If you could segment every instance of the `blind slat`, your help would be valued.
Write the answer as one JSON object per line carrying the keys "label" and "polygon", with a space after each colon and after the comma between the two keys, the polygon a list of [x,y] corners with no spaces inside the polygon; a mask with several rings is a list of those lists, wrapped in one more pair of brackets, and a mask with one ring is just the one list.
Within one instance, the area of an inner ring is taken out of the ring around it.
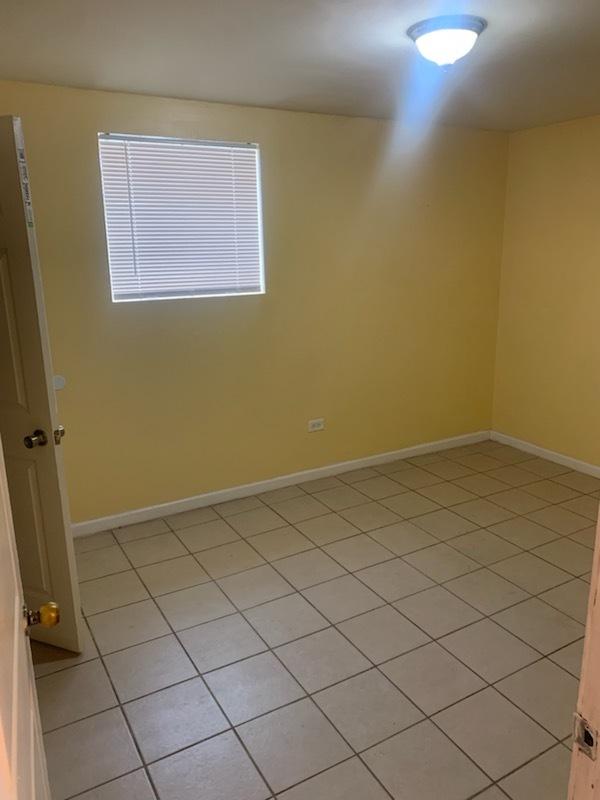
{"label": "blind slat", "polygon": [[112,295],[114,301],[240,294],[264,293],[264,276],[258,147],[240,143],[211,142],[99,134],[99,148]]}

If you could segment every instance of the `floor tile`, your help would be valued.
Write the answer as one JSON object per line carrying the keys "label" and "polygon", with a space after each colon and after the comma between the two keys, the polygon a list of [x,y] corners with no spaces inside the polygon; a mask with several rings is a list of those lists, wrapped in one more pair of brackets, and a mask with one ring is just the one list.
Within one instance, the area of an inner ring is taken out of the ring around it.
{"label": "floor tile", "polygon": [[208,550],[204,550],[196,554],[196,558],[209,575],[215,579],[221,578],[259,566],[265,563],[264,559],[244,540],[227,544]]}
{"label": "floor tile", "polygon": [[139,769],[82,794],[77,796],[77,800],[123,800],[124,797],[128,800],[156,800],[156,796],[152,788],[145,771],[141,769]]}
{"label": "floor tile", "polygon": [[588,603],[590,592],[590,586],[584,581],[575,579],[541,594],[539,598],[553,607],[559,610],[583,624],[586,624]]}
{"label": "floor tile", "polygon": [[146,599],[149,595],[144,586],[134,571],[131,570],[80,583],[80,596],[83,612],[87,615],[98,613]]}
{"label": "floor tile", "polygon": [[326,553],[348,570],[353,571],[394,558],[393,554],[367,535],[361,534],[356,536],[326,545],[323,548]]}
{"label": "floor tile", "polygon": [[593,551],[584,546],[565,538],[562,538],[536,548],[533,553],[541,558],[570,573],[577,576],[582,575],[590,571],[592,567],[593,555]]}
{"label": "floor tile", "polygon": [[425,466],[429,467],[430,465],[439,463],[444,460],[444,456],[442,452],[435,452],[431,453],[425,453],[405,459],[411,464],[417,466]]}
{"label": "floor tile", "polygon": [[529,553],[523,553],[491,565],[490,569],[532,594],[537,594],[571,579],[570,574]]}
{"label": "floor tile", "polygon": [[150,767],[150,774],[157,789],[160,800],[198,800],[198,787],[202,786],[202,800],[267,800],[270,796],[270,792],[234,734],[230,732],[226,732],[213,738],[157,762]]}
{"label": "floor tile", "polygon": [[550,661],[546,659],[529,666],[497,683],[495,688],[504,695],[556,737],[562,739],[571,733],[573,725],[573,716],[577,703],[578,681],[571,675]]}
{"label": "floor tile", "polygon": [[296,497],[302,496],[305,492],[300,486],[293,485],[291,486],[287,486],[262,493],[258,496],[264,503],[269,504],[280,502]]}
{"label": "floor tile", "polygon": [[105,531],[94,534],[85,536],[74,536],[73,541],[75,553],[78,554],[109,546],[113,546],[117,544],[116,540],[111,531]]}
{"label": "floor tile", "polygon": [[488,688],[437,714],[434,719],[437,724],[491,777],[496,780],[507,774],[552,745],[553,738],[495,690]]}
{"label": "floor tile", "polygon": [[320,502],[312,496],[305,495],[275,504],[272,507],[288,522],[293,524],[299,522],[328,513],[330,511],[329,507]]}
{"label": "floor tile", "polygon": [[218,586],[212,583],[208,583],[196,586],[158,597],[157,602],[173,629],[179,631],[232,613],[236,610]]}
{"label": "floor tile", "polygon": [[278,795],[279,800],[390,800],[388,795],[358,758],[352,758]]}
{"label": "floor tile", "polygon": [[584,635],[584,626],[557,610],[536,598],[533,598],[495,615],[494,619],[505,628],[543,653],[547,654],[568,644]]}
{"label": "floor tile", "polygon": [[515,517],[515,518],[490,526],[489,530],[515,545],[524,549],[531,549],[553,540],[557,538],[557,534],[549,529],[533,521],[523,517]]}
{"label": "floor tile", "polygon": [[360,651],[372,661],[377,664],[404,653],[429,641],[429,637],[411,622],[390,606],[385,606],[341,623],[337,627]]}
{"label": "floor tile", "polygon": [[399,556],[430,546],[437,543],[437,539],[415,525],[410,521],[402,521],[382,528],[371,531],[369,535],[374,539],[393,553]]}
{"label": "floor tile", "polygon": [[335,629],[330,628],[276,648],[276,654],[307,692],[311,693],[365,670],[371,666],[368,660]]}
{"label": "floor tile", "polygon": [[315,544],[294,528],[290,526],[284,528],[252,536],[249,542],[267,561],[271,561],[289,556],[314,548]]}
{"label": "floor tile", "polygon": [[360,532],[357,528],[345,519],[337,514],[333,513],[329,513],[318,517],[297,523],[296,527],[304,533],[311,541],[320,546],[355,535]]}
{"label": "floor tile", "polygon": [[473,475],[473,471],[461,464],[451,461],[441,461],[428,466],[428,471],[436,475],[446,481],[449,481]]}
{"label": "floor tile", "polygon": [[491,620],[484,619],[438,640],[442,645],[466,665],[487,681],[493,682],[531,663],[540,657],[537,652]]}
{"label": "floor tile", "polygon": [[335,623],[373,609],[384,604],[384,601],[353,576],[349,575],[309,588],[303,591],[304,596],[324,614],[330,621]]}
{"label": "floor tile", "polygon": [[122,543],[159,534],[169,532],[169,527],[163,519],[154,519],[121,527],[113,530],[114,535],[119,542]]}
{"label": "floor tile", "polygon": [[457,458],[455,460],[473,470],[482,472],[497,469],[503,466],[503,462],[488,455],[478,453],[474,453]]}
{"label": "floor tile", "polygon": [[546,506],[546,501],[537,498],[520,489],[509,489],[507,490],[498,492],[488,496],[488,500],[516,514],[525,514],[537,510]]}
{"label": "floor tile", "polygon": [[582,638],[551,654],[549,658],[578,679],[580,677],[583,652],[584,639]]}
{"label": "floor tile", "polygon": [[474,523],[470,522],[452,511],[448,509],[442,509],[419,517],[413,518],[412,523],[428,532],[434,536],[439,540],[446,540],[473,530],[477,529],[478,526]]}
{"label": "floor tile", "polygon": [[396,558],[392,560],[359,571],[355,574],[359,579],[387,601],[391,602],[434,585],[431,580],[401,559]]}
{"label": "floor tile", "polygon": [[167,533],[127,542],[122,545],[124,551],[134,567],[138,567],[185,555],[187,555],[187,551],[177,537],[172,532]]}
{"label": "floor tile", "polygon": [[361,492],[365,495],[373,500],[378,500],[398,494],[398,483],[386,476],[381,476],[373,477],[353,483],[353,487]]}
{"label": "floor tile", "polygon": [[437,638],[481,619],[481,614],[441,586],[436,586],[396,602],[395,607],[431,636]]}
{"label": "floor tile", "polygon": [[[425,487],[419,490],[421,494],[442,506],[451,506],[471,500],[476,499],[476,495],[451,482],[444,482]],[[446,462],[453,466],[457,466],[450,462]]]}
{"label": "floor tile", "polygon": [[560,506],[576,514],[587,518],[595,522],[598,520],[598,508],[599,502],[597,497],[586,495],[565,502]]}
{"label": "floor tile", "polygon": [[36,682],[42,729],[46,732],[112,707],[118,703],[103,666],[99,659],[98,659],[40,678]]}
{"label": "floor tile", "polygon": [[346,574],[346,570],[320,549],[315,549],[282,559],[277,562],[277,570],[297,589],[302,589]]}
{"label": "floor tile", "polygon": [[125,702],[196,676],[196,671],[182,647],[174,636],[170,635],[110,655],[105,658],[106,667],[121,702]]}
{"label": "floor tile", "polygon": [[535,477],[529,471],[521,469],[519,466],[508,465],[499,468],[488,473],[490,477],[493,477],[513,487],[518,487],[533,483],[535,481]]}
{"label": "floor tile", "polygon": [[98,656],[98,652],[85,621],[82,621],[80,628],[80,644],[82,652],[77,654],[29,639],[35,676],[37,678],[92,660]]}
{"label": "floor tile", "polygon": [[450,741],[430,722],[426,720],[365,752],[362,757],[367,764],[384,785],[395,800],[465,800],[490,783],[488,778]]}
{"label": "floor tile", "polygon": [[[310,700],[302,700],[294,704],[277,710],[241,726],[238,730],[242,740],[274,791],[279,792],[349,757],[353,753],[322,713]],[[228,794],[219,796],[218,800],[225,796],[230,800],[238,799]],[[239,800],[252,800],[246,795],[240,796]]]}
{"label": "floor tile", "polygon": [[[382,500],[382,504],[400,517],[408,519],[438,510],[440,507],[437,503],[420,494],[408,490],[407,492]],[[392,524],[390,523],[381,523],[384,524]]]}
{"label": "floor tile", "polygon": [[314,695],[314,700],[350,745],[357,751],[361,751],[399,732],[423,718],[423,714],[397,690],[395,686],[377,670],[373,669],[337,684]]}
{"label": "floor tile", "polygon": [[399,483],[409,489],[413,490],[432,485],[441,481],[440,477],[432,473],[418,467],[411,467],[396,473],[391,473],[391,477]]}
{"label": "floor tile", "polygon": [[408,469],[412,466],[407,459],[397,459],[377,465],[375,469],[378,473],[386,475],[392,474],[403,469]]}
{"label": "floor tile", "polygon": [[485,497],[494,493],[508,489],[508,485],[486,474],[474,474],[454,481],[455,484],[465,490],[480,497]]}
{"label": "floor tile", "polygon": [[540,458],[533,458],[522,463],[521,468],[529,471],[542,478],[550,478],[568,472],[569,468],[559,464]]}
{"label": "floor tile", "polygon": [[581,493],[588,494],[600,490],[600,479],[590,475],[574,471],[565,473],[552,479],[556,482]]}
{"label": "floor tile", "polygon": [[569,751],[561,745],[557,745],[531,762],[525,765],[511,775],[501,781],[500,785],[512,800],[531,800],[535,797],[539,797],[545,800],[564,800],[567,796],[571,759]]}
{"label": "floor tile", "polygon": [[500,522],[513,517],[513,513],[485,499],[480,499],[457,505],[452,509],[457,513],[481,527],[486,527]]}
{"label": "floor tile", "polygon": [[247,619],[269,646],[274,647],[300,637],[320,630],[329,626],[329,622],[298,593],[268,602],[244,612]]}
{"label": "floor tile", "polygon": [[44,739],[50,783],[53,800],[63,800],[135,769],[142,765],[120,710],[112,709],[61,728],[45,735]]}
{"label": "floor tile", "polygon": [[124,571],[131,569],[131,565],[118,545],[108,547],[84,552],[76,555],[76,562],[78,578],[79,581],[85,581],[95,579],[107,575]]}
{"label": "floor tile", "polygon": [[400,521],[400,517],[391,510],[376,502],[371,502],[342,511],[341,515],[359,529],[364,532],[376,529]]}
{"label": "floor tile", "polygon": [[442,543],[404,556],[404,560],[424,573],[435,581],[442,582],[479,568],[476,562]]}
{"label": "floor tile", "polygon": [[188,555],[139,568],[138,573],[153,596],[157,596],[207,582],[211,579],[193,556]]}
{"label": "floor tile", "polygon": [[473,572],[450,581],[446,584],[446,588],[466,602],[486,615],[493,614],[528,598],[528,593],[487,569]]}
{"label": "floor tile", "polygon": [[593,550],[595,548],[596,538],[596,527],[592,526],[572,534],[569,538],[578,543],[588,547]]}
{"label": "floor tile", "polygon": [[217,504],[214,508],[220,516],[226,518],[251,510],[263,507],[263,504],[257,496],[249,496]]}
{"label": "floor tile", "polygon": [[476,796],[473,800],[506,800],[507,795],[495,786],[491,786],[490,788],[481,793]]}
{"label": "floor tile", "polygon": [[222,667],[233,662],[255,655],[266,650],[266,645],[240,613],[229,616],[182,631],[179,635],[182,644],[199,671],[204,672]]}
{"label": "floor tile", "polygon": [[170,632],[167,624],[153,601],[146,600],[141,602],[97,614],[88,618],[90,628],[100,652],[104,654],[135,645],[164,635]]}
{"label": "floor tile", "polygon": [[253,606],[285,595],[292,592],[293,588],[268,564],[245,572],[230,576],[220,580],[219,584],[225,593],[239,609],[244,610]]}
{"label": "floor tile", "polygon": [[304,491],[310,493],[310,494],[341,486],[343,484],[339,477],[329,476],[301,483],[300,486]]}
{"label": "floor tile", "polygon": [[190,552],[194,553],[232,542],[239,541],[240,537],[227,522],[221,519],[213,520],[193,525],[177,532],[179,538]]}
{"label": "floor tile", "polygon": [[562,535],[568,535],[585,528],[589,526],[589,520],[560,506],[553,505],[528,514],[528,518]]}
{"label": "floor tile", "polygon": [[230,725],[200,678],[196,678],[162,690],[125,705],[124,710],[145,762],[149,763],[229,729]]}
{"label": "floor tile", "polygon": [[457,537],[451,540],[451,546],[481,564],[487,565],[522,552],[519,548],[515,546],[491,532],[483,528]]}
{"label": "floor tile", "polygon": [[485,687],[485,682],[436,643],[431,643],[403,655],[383,665],[381,669],[425,714],[430,715]]}
{"label": "floor tile", "polygon": [[357,482],[365,480],[369,478],[377,477],[380,473],[374,468],[367,467],[365,468],[361,468],[342,473],[338,476],[339,480],[352,485]]}
{"label": "floor tile", "polygon": [[[368,501],[364,494],[358,491],[353,487],[342,484],[340,486],[316,493],[313,497],[324,504],[330,509],[334,511],[338,511],[363,504]],[[386,480],[381,478],[376,479],[377,480]],[[397,489],[396,492],[390,492],[390,494],[397,493]],[[391,480],[390,483],[395,483]]]}
{"label": "floor tile", "polygon": [[[260,507],[239,513],[233,515],[227,518],[227,523],[238,533],[242,536],[246,537],[283,527],[286,525],[286,521],[278,514],[274,510],[262,504]],[[293,503],[304,500],[304,497],[286,501],[286,503]],[[278,507],[283,504],[277,504]]]}
{"label": "floor tile", "polygon": [[211,507],[203,507],[179,513],[165,517],[165,521],[171,529],[177,531],[209,521],[217,519],[217,514]]}
{"label": "floor tile", "polygon": [[206,674],[206,682],[231,722],[236,725],[304,697],[305,693],[296,681],[272,653],[264,653]]}
{"label": "floor tile", "polygon": [[525,487],[525,491],[551,503],[560,503],[579,496],[577,492],[552,480],[543,480],[530,484]]}

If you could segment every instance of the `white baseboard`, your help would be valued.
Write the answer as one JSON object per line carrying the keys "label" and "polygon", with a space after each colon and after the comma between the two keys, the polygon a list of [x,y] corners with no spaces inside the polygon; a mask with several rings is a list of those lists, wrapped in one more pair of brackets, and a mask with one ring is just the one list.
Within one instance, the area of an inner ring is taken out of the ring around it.
{"label": "white baseboard", "polygon": [[299,483],[342,473],[361,468],[382,464],[399,459],[404,459],[445,449],[476,443],[490,439],[490,431],[479,431],[384,453],[281,476],[257,482],[211,492],[153,506],[137,509],[73,524],[72,529],[73,536],[78,537],[124,526],[248,496]]}
{"label": "white baseboard", "polygon": [[549,460],[568,467],[573,470],[591,475],[600,478],[600,466],[585,462],[577,459],[539,446],[517,438],[495,431],[490,431],[490,438],[503,444],[509,445],[544,459]]}

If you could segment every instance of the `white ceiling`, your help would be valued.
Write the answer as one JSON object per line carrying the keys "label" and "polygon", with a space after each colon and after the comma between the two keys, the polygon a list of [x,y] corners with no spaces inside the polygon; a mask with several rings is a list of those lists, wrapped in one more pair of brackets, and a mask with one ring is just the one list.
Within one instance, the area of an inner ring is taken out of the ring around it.
{"label": "white ceiling", "polygon": [[[435,117],[451,123],[495,129],[518,129],[600,112],[600,0],[6,0],[0,7],[0,78],[118,90],[300,110],[394,118]],[[404,32],[411,23],[428,16],[458,12],[476,13],[490,23],[471,55],[445,73],[421,60]]]}

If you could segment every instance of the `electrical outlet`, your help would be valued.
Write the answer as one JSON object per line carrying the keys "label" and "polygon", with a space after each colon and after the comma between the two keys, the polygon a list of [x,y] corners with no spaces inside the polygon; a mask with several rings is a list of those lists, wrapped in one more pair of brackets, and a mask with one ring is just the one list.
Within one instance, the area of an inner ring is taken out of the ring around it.
{"label": "electrical outlet", "polygon": [[325,418],[316,418],[318,419],[308,420],[308,432],[314,432],[321,431],[325,429]]}

